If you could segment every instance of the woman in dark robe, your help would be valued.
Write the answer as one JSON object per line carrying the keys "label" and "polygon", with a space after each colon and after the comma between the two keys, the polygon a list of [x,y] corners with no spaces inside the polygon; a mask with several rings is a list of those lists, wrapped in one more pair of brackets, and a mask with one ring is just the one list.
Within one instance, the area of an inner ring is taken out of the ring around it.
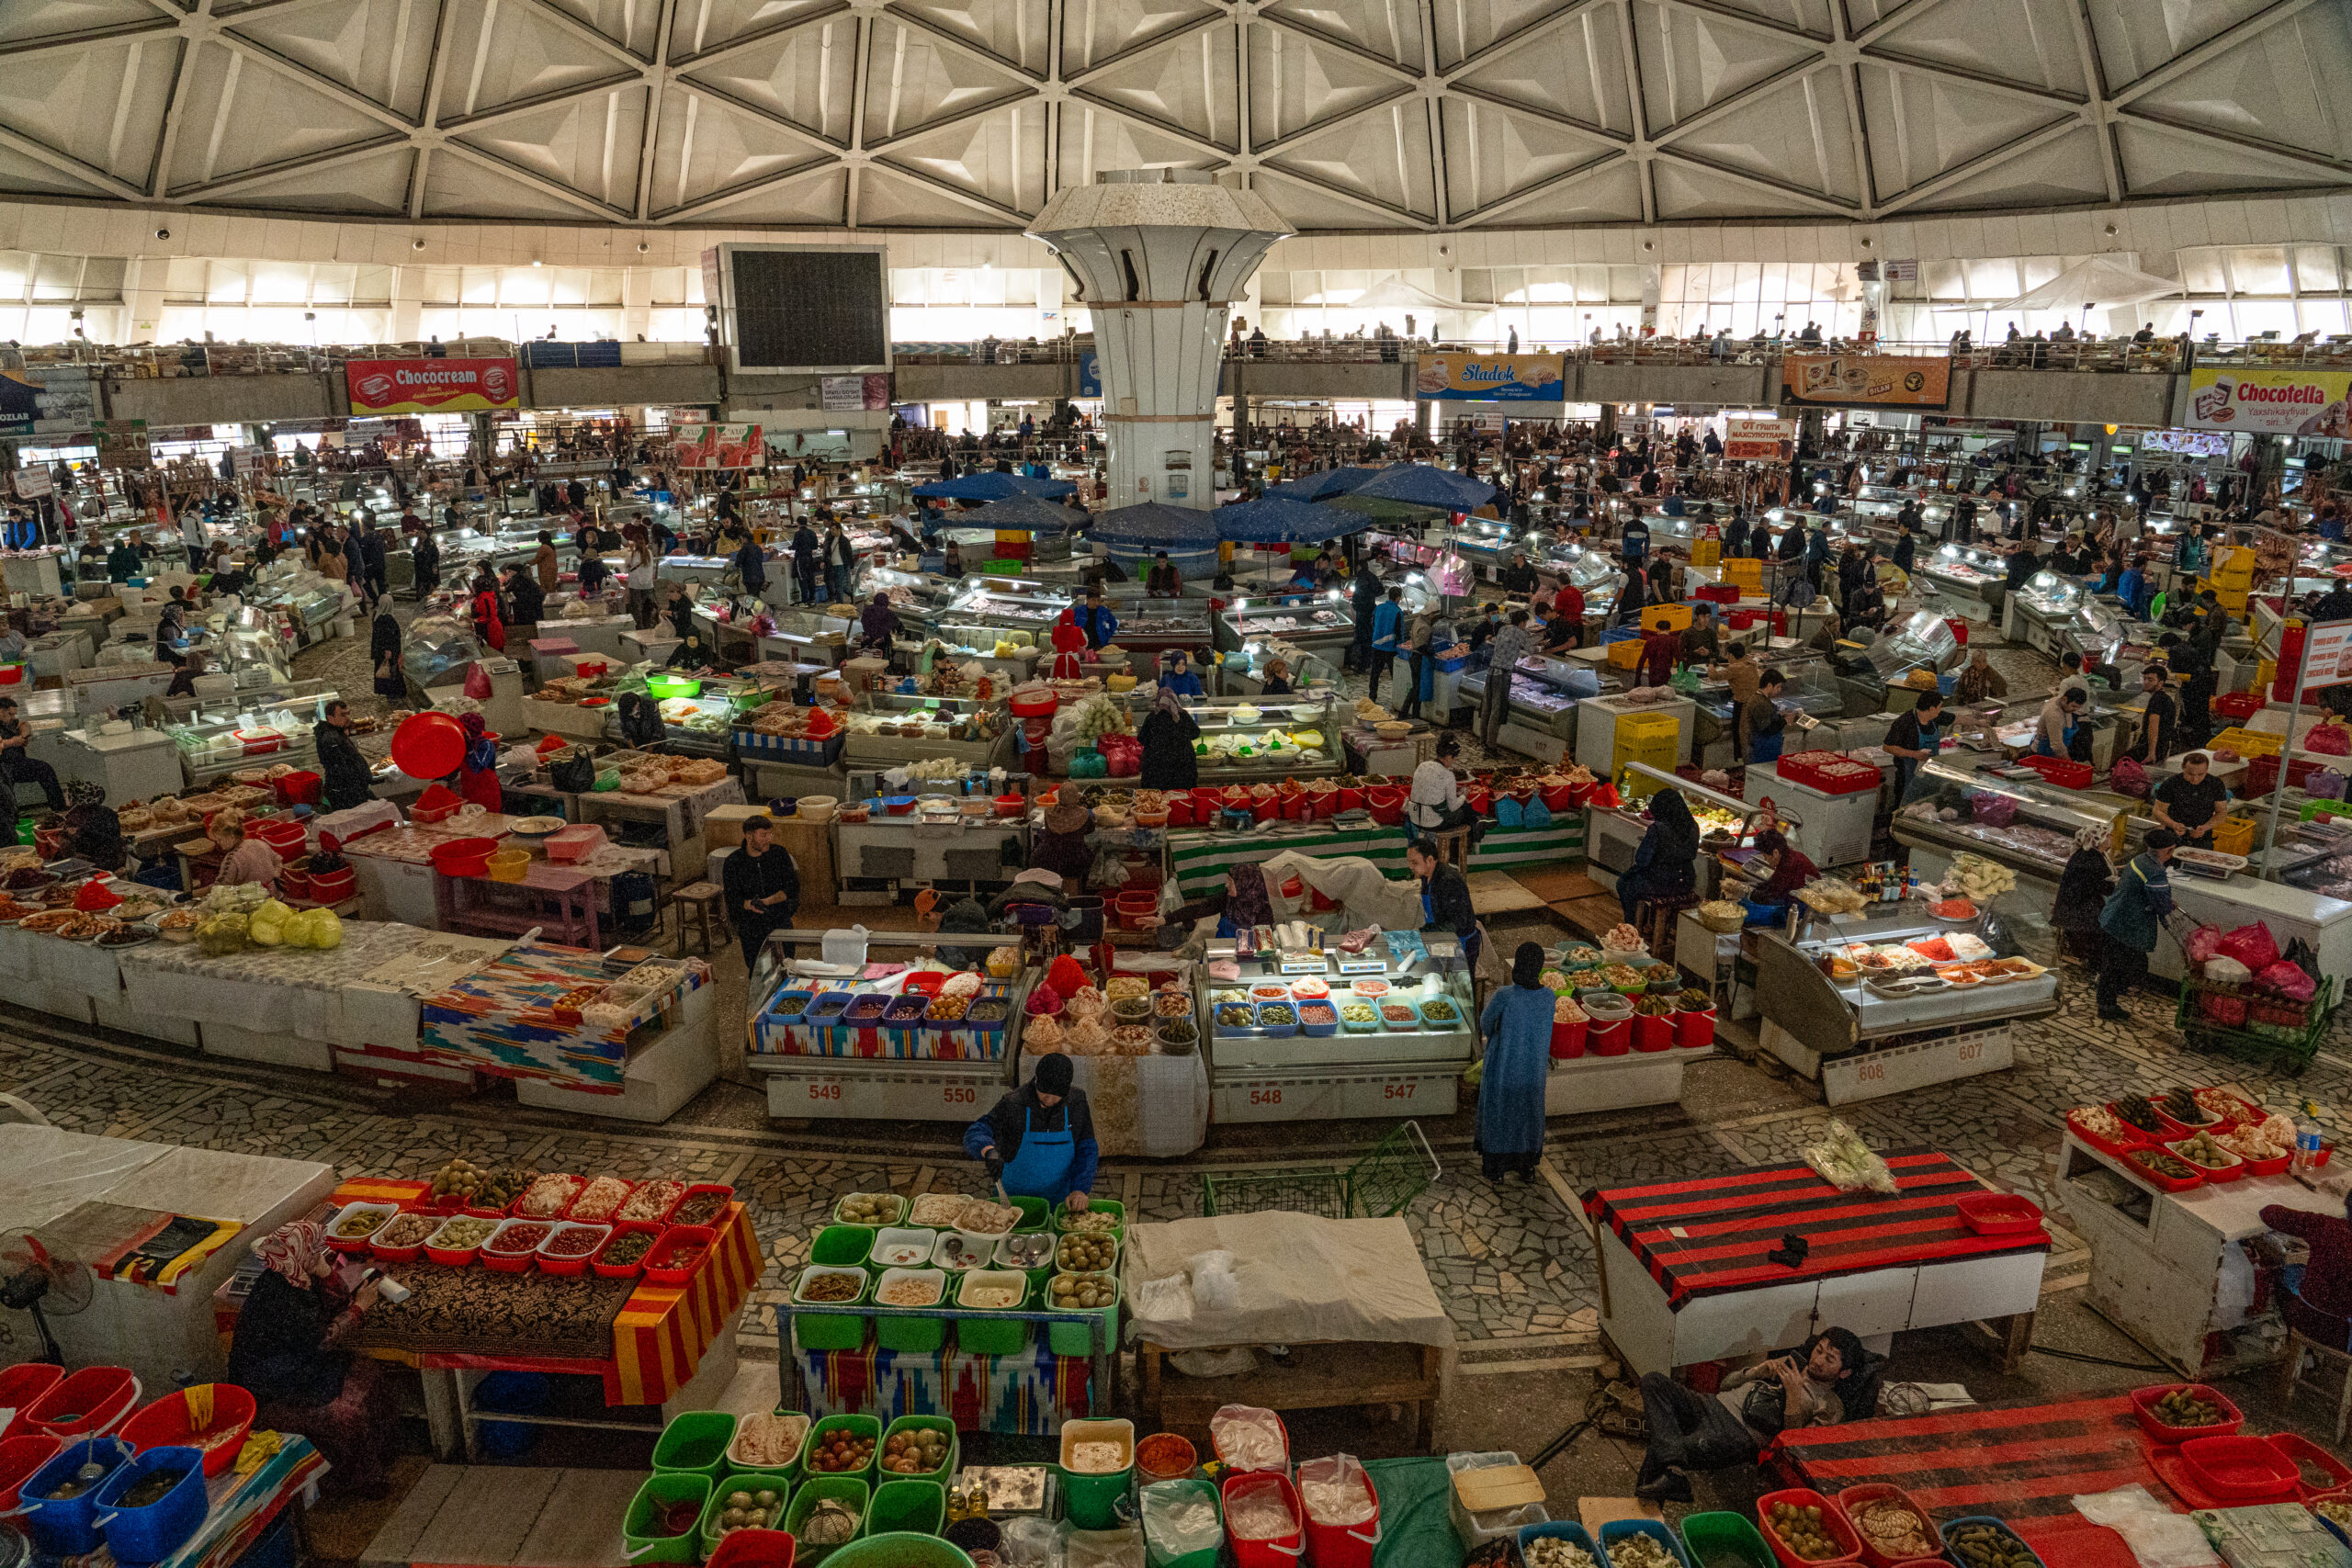
{"label": "woman in dark robe", "polygon": [[331,1466],[330,1483],[370,1498],[386,1495],[399,1415],[388,1371],[382,1364],[337,1348],[378,1297],[372,1282],[353,1292],[337,1275],[320,1223],[302,1218],[281,1228],[254,1247],[266,1267],[238,1315],[228,1362],[228,1379],[253,1393],[258,1404],[255,1428],[296,1432],[315,1443]]}

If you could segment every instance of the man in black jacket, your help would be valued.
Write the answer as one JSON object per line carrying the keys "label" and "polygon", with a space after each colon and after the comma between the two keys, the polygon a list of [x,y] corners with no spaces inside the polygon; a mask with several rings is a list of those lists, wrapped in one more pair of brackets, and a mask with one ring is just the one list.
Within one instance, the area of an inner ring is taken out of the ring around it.
{"label": "man in black jacket", "polygon": [[1406,857],[1408,870],[1422,882],[1427,915],[1424,929],[1452,931],[1460,942],[1467,963],[1475,972],[1481,944],[1478,925],[1466,879],[1461,870],[1440,862],[1426,841],[1418,840],[1408,845]]}
{"label": "man in black jacket", "polygon": [[773,820],[763,814],[745,819],[742,849],[729,856],[722,872],[723,902],[729,918],[736,926],[748,972],[755,966],[761,947],[771,931],[790,928],[801,896],[797,868],[790,853],[773,845]]}
{"label": "man in black jacket", "polygon": [[534,626],[543,618],[545,594],[526,566],[513,565],[504,569],[502,587],[507,602],[505,622],[509,626]]}
{"label": "man in black jacket", "polygon": [[1353,615],[1353,637],[1349,654],[1347,668],[1353,672],[1363,672],[1371,664],[1374,615],[1383,595],[1383,586],[1369,557],[1358,560],[1351,586]]}
{"label": "man in black jacket", "polygon": [[314,739],[322,778],[322,792],[327,811],[349,810],[373,798],[373,772],[348,732],[351,717],[347,703],[338,699],[328,705],[324,718],[314,726]]}

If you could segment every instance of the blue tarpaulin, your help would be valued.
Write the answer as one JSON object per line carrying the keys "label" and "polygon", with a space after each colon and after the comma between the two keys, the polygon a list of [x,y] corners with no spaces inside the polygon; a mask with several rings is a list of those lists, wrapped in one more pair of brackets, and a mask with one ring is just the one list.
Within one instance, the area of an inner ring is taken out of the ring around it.
{"label": "blue tarpaulin", "polygon": [[1382,502],[1467,513],[1492,499],[1496,492],[1493,486],[1453,471],[1422,464],[1404,464],[1384,468],[1367,482],[1339,498],[1337,504],[1347,506]]}
{"label": "blue tarpaulin", "polygon": [[1282,498],[1269,497],[1216,510],[1214,513],[1220,539],[1250,543],[1287,543],[1317,542],[1338,538],[1370,526],[1370,517]]}
{"label": "blue tarpaulin", "polygon": [[1054,497],[1073,494],[1078,487],[1071,481],[1030,479],[1012,474],[990,471],[967,475],[914,487],[911,492],[916,498],[993,502],[1018,496]]}
{"label": "blue tarpaulin", "polygon": [[1085,512],[1033,496],[1013,496],[965,512],[939,514],[935,525],[945,528],[986,528],[1003,531],[1059,532],[1087,524],[1090,515]]}
{"label": "blue tarpaulin", "polygon": [[1350,492],[1364,485],[1383,471],[1375,467],[1347,466],[1288,480],[1269,488],[1265,492],[1268,496],[1304,502],[1314,502]]}
{"label": "blue tarpaulin", "polygon": [[1102,513],[1089,531],[1089,537],[1108,544],[1122,544],[1143,549],[1195,550],[1213,548],[1219,541],[1219,512],[1182,508],[1158,502],[1146,502]]}

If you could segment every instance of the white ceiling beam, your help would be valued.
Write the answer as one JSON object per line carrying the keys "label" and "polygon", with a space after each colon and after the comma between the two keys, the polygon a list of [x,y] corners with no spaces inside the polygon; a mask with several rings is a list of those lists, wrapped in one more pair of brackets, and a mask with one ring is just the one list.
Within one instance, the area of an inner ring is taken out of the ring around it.
{"label": "white ceiling beam", "polygon": [[647,79],[641,73],[628,73],[537,95],[470,115],[440,119],[438,129],[450,134],[477,130],[571,100],[591,100],[614,91],[642,86]]}
{"label": "white ceiling beam", "polygon": [[922,171],[877,157],[867,166],[878,172],[917,184],[936,194],[976,210],[999,219],[1016,230],[1024,228],[1029,220],[1027,216],[989,198],[967,190]]}
{"label": "white ceiling beam", "polygon": [[[1875,22],[1853,33],[1851,41],[1866,50],[1896,28],[1906,25],[1942,4],[1944,0],[1910,0],[1909,4],[1900,5],[1889,15],[1883,16]],[[1832,12],[1840,9],[1837,0],[1832,0]]]}
{"label": "white ceiling beam", "polygon": [[[1516,51],[1541,35],[1555,30],[1588,11],[1607,4],[1610,0],[1574,0],[1542,17],[1514,28],[1510,32],[1476,50],[1452,65],[1440,69],[1432,65],[1432,74],[1450,84],[1453,79],[1476,71],[1498,58]],[[1434,59],[1434,0],[1424,0],[1424,27]]]}
{"label": "white ceiling beam", "polygon": [[899,26],[940,46],[997,70],[1010,72],[1033,84],[1041,84],[1046,80],[1043,74],[978,46],[949,30],[937,27],[927,20],[891,7],[886,7],[882,14]]}
{"label": "white ceiling beam", "polygon": [[1982,75],[1938,62],[1922,62],[1883,51],[1865,50],[1864,61],[1892,72],[1946,81],[2025,103],[2079,112],[2090,103],[2083,95],[2024,87],[1993,75]]}
{"label": "white ceiling beam", "polygon": [[1223,161],[1234,158],[1235,151],[1201,137],[1197,132],[1142,114],[1135,109],[1085,94],[1072,94],[1072,99],[1083,107],[1150,130],[1155,134],[1175,141],[1204,157]]}
{"label": "white ceiling beam", "polygon": [[1370,213],[1400,221],[1418,231],[1430,231],[1433,226],[1428,218],[1375,197],[1371,197],[1332,184],[1319,177],[1270,163],[1261,164],[1261,172],[1306,186],[1321,194],[1362,209]]}
{"label": "white ceiling beam", "polygon": [[2120,108],[2195,71],[2242,44],[2256,33],[2265,31],[2301,14],[2321,0],[2277,0],[2272,6],[2234,24],[2109,94],[2109,101]]}
{"label": "white ceiling beam", "polygon": [[195,71],[196,45],[183,39],[179,46],[179,55],[175,67],[173,85],[159,132],[155,151],[145,186],[147,198],[158,201],[164,197],[178,135],[185,118]]}
{"label": "white ceiling beam", "polygon": [[1544,178],[1477,209],[1457,216],[1456,227],[1467,227],[1487,222],[1615,164],[1633,161],[1624,152],[1608,152],[1589,162]]}
{"label": "white ceiling beam", "polygon": [[647,63],[646,59],[607,35],[546,0],[524,0],[526,11],[537,19],[550,24],[583,43],[613,58],[635,72],[641,72]]}
{"label": "white ceiling beam", "polygon": [[1388,59],[1351,40],[1341,39],[1304,25],[1295,18],[1261,14],[1256,19],[1269,28],[1277,29],[1315,45],[1340,53],[1400,83],[1418,85],[1424,80],[1424,73]]}
{"label": "white ceiling beam", "polygon": [[1073,74],[1065,74],[1060,78],[1066,87],[1074,88],[1084,85],[1114,67],[1189,39],[1209,28],[1231,25],[1235,18],[1222,14],[1209,14],[1164,33],[1135,43],[1088,63]]}
{"label": "white ceiling beam", "polygon": [[2075,39],[2079,69],[2092,95],[2093,107],[2086,113],[2086,122],[2094,129],[2107,200],[2119,204],[2127,195],[2109,105],[2111,96],[2107,83],[2104,62],[2098,48],[2088,9],[2090,0],[2076,0],[2068,7],[2068,17]]}
{"label": "white ceiling beam", "polygon": [[639,223],[650,220],[654,175],[654,160],[661,118],[666,100],[666,87],[673,73],[669,50],[673,31],[677,0],[661,0],[657,24],[655,57],[645,76],[648,93],[631,212]]}
{"label": "white ceiling beam", "polygon": [[[1816,33],[1811,29],[1778,22],[1710,0],[1649,0],[1661,9],[1681,11],[1712,17],[1754,31],[1768,33],[1778,37],[1818,44],[1831,41],[1832,34]],[[1833,0],[1832,10],[1838,8]]]}
{"label": "white ceiling beam", "polygon": [[[958,110],[944,118],[925,122],[886,137],[867,141],[865,145],[868,151],[877,151],[977,118],[983,118],[1035,100],[1038,96],[1034,92],[1023,91]],[[823,143],[831,148],[834,145],[828,141]]]}
{"label": "white ceiling beam", "polygon": [[1657,199],[1652,164],[1654,160],[1645,92],[1641,73],[1632,0],[1615,0],[1622,62],[1628,96],[1630,122],[1634,135],[1629,145],[1636,165],[1644,223],[1657,221]]}
{"label": "white ceiling beam", "polygon": [[825,21],[840,19],[854,9],[845,0],[821,9],[797,15],[787,21],[732,39],[695,55],[673,59],[668,63],[674,73],[683,74],[705,69]]}
{"label": "white ceiling beam", "polygon": [[123,201],[142,203],[150,199],[146,190],[0,124],[0,147],[6,147],[72,177],[96,187]]}
{"label": "white ceiling beam", "polygon": [[1477,104],[1623,145],[1629,144],[1635,139],[1628,132],[1576,118],[1555,110],[1540,107],[1483,89],[1467,87],[1457,84],[1448,89],[1446,96],[1458,101],[1474,101]]}
{"label": "white ceiling beam", "polygon": [[[2195,140],[2241,157],[2249,154],[2272,160],[2284,173],[2311,176],[2314,185],[2344,185],[2352,182],[2352,162],[2335,160],[2298,148],[2192,123],[2184,123],[2145,109],[2125,109],[2121,118]],[[2248,195],[2267,194],[2259,188],[2249,188]]]}
{"label": "white ceiling beam", "polygon": [[232,32],[223,31],[216,35],[220,43],[255,63],[319,92],[356,113],[403,133],[421,129],[420,122],[405,117],[344,84],[260,44]]}
{"label": "white ceiling beam", "polygon": [[[457,7],[448,0],[439,0],[434,39],[427,58],[425,86],[419,101],[421,118],[427,129],[437,124],[440,98],[447,81],[446,65]],[[412,170],[406,209],[411,220],[423,219],[430,163],[435,150],[430,143],[420,144]]]}
{"label": "white ceiling beam", "polygon": [[1972,178],[2070,134],[2083,125],[2079,118],[2060,118],[1948,169],[1901,192],[1879,204],[1878,212],[1883,216],[1894,215],[1939,194]]}

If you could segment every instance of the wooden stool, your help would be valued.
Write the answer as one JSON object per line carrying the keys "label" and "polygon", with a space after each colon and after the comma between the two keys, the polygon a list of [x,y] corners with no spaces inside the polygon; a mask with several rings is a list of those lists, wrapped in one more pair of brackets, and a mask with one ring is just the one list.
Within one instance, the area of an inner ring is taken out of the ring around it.
{"label": "wooden stool", "polygon": [[705,955],[715,955],[717,946],[731,940],[731,930],[725,912],[721,887],[705,880],[680,886],[670,894],[668,901],[678,912],[677,943],[683,953],[686,912],[691,909],[695,916]]}
{"label": "wooden stool", "polygon": [[[2336,1404],[2335,1428],[2337,1446],[2342,1446],[2348,1425],[2352,1425],[2352,1351],[2333,1348],[2313,1337],[2313,1332],[2324,1330],[2337,1337],[2339,1345],[2346,1331],[2346,1320],[2310,1307],[2298,1294],[2280,1289],[2280,1312],[2290,1329],[2289,1342],[2280,1366],[2278,1393],[2283,1404],[2290,1405],[2297,1390],[2306,1390],[2335,1398]],[[2306,1354],[2317,1358],[2331,1370],[2341,1374],[2340,1385],[2333,1387],[2319,1379],[2305,1380],[2301,1374]]]}
{"label": "wooden stool", "polygon": [[1464,827],[1442,830],[1418,829],[1418,839],[1442,864],[1448,864],[1466,874],[1472,851],[1471,839],[1473,828]]}
{"label": "wooden stool", "polygon": [[1651,955],[1667,964],[1674,963],[1676,920],[1681,913],[1696,908],[1700,900],[1695,892],[1661,898],[1637,900],[1633,923],[1643,934]]}

